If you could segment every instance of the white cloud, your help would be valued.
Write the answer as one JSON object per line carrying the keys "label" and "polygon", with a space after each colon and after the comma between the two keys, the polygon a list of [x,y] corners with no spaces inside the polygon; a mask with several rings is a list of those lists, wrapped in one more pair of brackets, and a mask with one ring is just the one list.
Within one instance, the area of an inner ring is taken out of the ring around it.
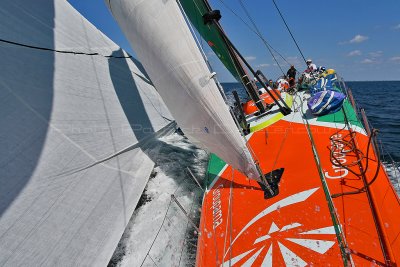
{"label": "white cloud", "polygon": [[370,57],[375,58],[381,57],[383,55],[383,51],[374,51],[376,52],[371,52],[369,53]]}
{"label": "white cloud", "polygon": [[400,56],[397,56],[390,58],[390,61],[392,61],[400,63]]}
{"label": "white cloud", "polygon": [[256,59],[256,57],[254,56],[247,56],[244,58],[248,61],[251,61]]}
{"label": "white cloud", "polygon": [[395,26],[394,25],[393,29],[398,30],[400,30],[400,24],[399,24]]}
{"label": "white cloud", "polygon": [[348,42],[351,43],[360,43],[365,41],[369,39],[369,37],[368,36],[364,36],[359,34],[357,35],[352,39]]}
{"label": "white cloud", "polygon": [[288,62],[296,67],[302,66],[305,63],[297,56],[290,56],[286,58]]}
{"label": "white cloud", "polygon": [[347,56],[351,57],[354,56],[361,56],[362,54],[363,53],[359,50],[355,50],[350,52],[349,52]]}
{"label": "white cloud", "polygon": [[259,68],[263,68],[271,66],[269,65],[271,64],[263,63],[261,64],[259,64],[255,67]]}
{"label": "white cloud", "polygon": [[364,60],[360,62],[363,64],[371,64],[376,62],[370,59],[364,59]]}

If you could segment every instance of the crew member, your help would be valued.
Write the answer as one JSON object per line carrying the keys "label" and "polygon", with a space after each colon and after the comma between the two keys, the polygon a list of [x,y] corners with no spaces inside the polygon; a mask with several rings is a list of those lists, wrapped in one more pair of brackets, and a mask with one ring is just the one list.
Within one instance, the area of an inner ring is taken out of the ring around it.
{"label": "crew member", "polygon": [[283,78],[278,79],[277,84],[277,89],[280,91],[285,91],[289,89],[290,85],[288,81],[287,80],[286,76],[281,77]]}
{"label": "crew member", "polygon": [[315,64],[311,62],[313,61],[310,59],[309,58],[306,62],[307,66],[307,68],[305,72],[309,73],[314,72],[318,69],[317,68]]}
{"label": "crew member", "polygon": [[295,79],[297,71],[294,66],[295,65],[291,65],[290,69],[287,71],[287,75],[290,86],[294,86],[295,82]]}
{"label": "crew member", "polygon": [[274,83],[272,79],[270,79],[268,83],[269,83],[269,87],[273,88],[274,87]]}
{"label": "crew member", "polygon": [[287,76],[290,80],[291,78],[295,79],[297,71],[294,66],[295,65],[291,65],[290,69],[287,71]]}

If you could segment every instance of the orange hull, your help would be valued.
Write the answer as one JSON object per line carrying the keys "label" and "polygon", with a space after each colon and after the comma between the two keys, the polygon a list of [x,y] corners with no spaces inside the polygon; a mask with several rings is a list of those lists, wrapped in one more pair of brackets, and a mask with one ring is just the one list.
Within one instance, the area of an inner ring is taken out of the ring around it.
{"label": "orange hull", "polygon": [[[249,137],[249,142],[257,157],[264,173],[283,168],[283,172],[279,186],[280,194],[272,199],[264,199],[264,193],[257,182],[248,179],[215,156],[211,156],[208,172],[208,190],[204,198],[198,245],[197,266],[204,266],[356,266],[395,266],[400,263],[400,201],[383,168],[381,166],[376,178],[368,187],[364,186],[372,181],[377,172],[378,164],[374,151],[371,146],[368,153],[369,139],[356,117],[350,104],[346,102],[345,109],[352,126],[353,138],[352,142],[349,129],[345,127],[342,111],[332,115],[328,115],[317,119],[307,113],[303,116],[301,112],[305,109],[300,96],[294,100],[294,113],[283,118],[272,112],[270,116],[260,121],[251,122],[255,131]],[[335,166],[331,161],[349,165],[355,163],[349,170]],[[355,143],[359,150],[348,148],[344,144]],[[361,174],[360,166],[366,170],[364,176],[351,173]],[[256,124],[266,126],[260,129]],[[353,193],[361,189],[366,189],[361,192]]]}

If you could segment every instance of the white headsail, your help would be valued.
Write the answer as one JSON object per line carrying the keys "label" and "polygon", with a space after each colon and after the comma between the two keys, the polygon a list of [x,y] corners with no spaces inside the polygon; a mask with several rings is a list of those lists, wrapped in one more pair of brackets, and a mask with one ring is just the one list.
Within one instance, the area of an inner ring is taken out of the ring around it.
{"label": "white headsail", "polygon": [[257,168],[243,138],[235,124],[227,105],[224,101],[214,80],[198,48],[176,0],[106,0],[112,13],[130,42],[139,59],[145,68],[158,91],[178,124],[190,140],[196,144],[217,155],[229,164],[253,179],[259,179]]}

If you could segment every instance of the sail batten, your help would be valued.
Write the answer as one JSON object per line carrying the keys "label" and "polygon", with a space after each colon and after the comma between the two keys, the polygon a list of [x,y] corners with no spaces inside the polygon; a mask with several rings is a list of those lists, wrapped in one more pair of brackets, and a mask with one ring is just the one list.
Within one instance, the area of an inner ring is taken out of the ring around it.
{"label": "sail batten", "polygon": [[244,139],[236,125],[227,105],[223,99],[216,83],[191,33],[177,2],[172,0],[161,1],[157,0],[111,0],[110,4],[113,14],[132,46],[138,57],[148,73],[153,83],[179,125],[185,134],[192,142],[217,155],[233,167],[244,173],[248,178],[258,179],[259,172]]}

